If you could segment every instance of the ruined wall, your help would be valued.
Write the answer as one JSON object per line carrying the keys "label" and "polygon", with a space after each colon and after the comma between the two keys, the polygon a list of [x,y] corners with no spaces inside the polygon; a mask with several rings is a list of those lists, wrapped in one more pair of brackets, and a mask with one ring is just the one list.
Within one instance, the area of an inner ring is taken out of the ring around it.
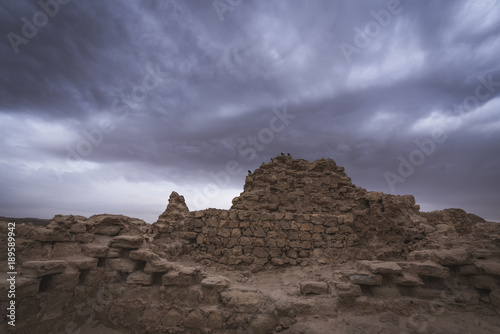
{"label": "ruined wall", "polygon": [[[46,228],[23,224],[16,226],[17,286],[16,299],[17,333],[65,333],[77,333],[81,325],[101,323],[125,333],[268,333],[283,331],[304,319],[331,318],[339,313],[357,309],[364,314],[388,309],[399,317],[407,317],[437,301],[444,303],[451,312],[478,312],[485,315],[500,309],[500,227],[457,209],[421,214],[412,196],[395,196],[367,191],[352,184],[341,168],[328,158],[311,162],[280,156],[249,175],[243,192],[230,210],[210,209],[190,212],[180,194],[172,193],[166,210],[153,225],[128,217],[111,215],[81,216],[56,216]],[[1,299],[2,332],[8,332],[6,302]],[[9,287],[3,270],[0,274],[0,295],[5,296]],[[6,245],[6,224],[0,224],[2,246]],[[1,257],[0,263],[3,268],[7,260]]]}
{"label": "ruined wall", "polygon": [[[270,263],[277,266],[284,265],[306,264],[310,262],[337,263],[348,260],[400,255],[409,249],[408,241],[423,230],[418,225],[421,218],[413,196],[397,196],[368,191],[353,185],[342,167],[338,167],[332,159],[323,159],[312,162],[293,159],[287,156],[278,156],[270,163],[264,164],[246,179],[243,193],[233,200],[233,207],[229,210],[212,209],[190,212],[184,202],[184,198],[176,193],[172,194],[169,206],[154,225],[155,237],[160,248],[168,240],[176,240],[183,245],[185,252],[193,255],[198,260],[207,260],[230,265],[251,265],[259,267]],[[378,241],[383,233],[383,242]],[[384,246],[391,244],[388,249]]]}

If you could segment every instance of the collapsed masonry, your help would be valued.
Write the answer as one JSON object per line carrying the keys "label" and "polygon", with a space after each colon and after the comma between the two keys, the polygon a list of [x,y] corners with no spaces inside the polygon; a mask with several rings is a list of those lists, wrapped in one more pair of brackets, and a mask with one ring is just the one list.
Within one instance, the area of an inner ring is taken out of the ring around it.
{"label": "collapsed masonry", "polygon": [[[16,333],[31,333],[36,326],[38,333],[72,333],[86,323],[99,323],[123,333],[300,333],[330,333],[333,325],[340,332],[352,332],[354,323],[370,332],[397,333],[425,328],[431,332],[440,329],[439,319],[458,313],[462,319],[470,312],[474,318],[483,317],[482,326],[474,326],[474,332],[487,333],[500,325],[497,312],[500,308],[500,226],[456,208],[430,213],[420,212],[412,195],[398,196],[369,191],[353,185],[342,168],[329,158],[310,162],[280,155],[247,176],[243,194],[234,199],[230,210],[210,209],[190,212],[180,194],[172,193],[166,210],[152,226],[138,219],[115,215],[77,216],[55,216],[47,227],[17,226],[17,316]],[[6,325],[7,304],[1,301],[2,326]],[[1,276],[0,295],[7,295],[6,279]],[[355,316],[375,316],[367,325]],[[440,304],[440,312],[429,313],[429,306]],[[427,316],[426,322],[413,320],[414,314]],[[461,329],[467,329],[475,324],[462,324]],[[3,238],[6,234],[6,224],[1,226]]]}

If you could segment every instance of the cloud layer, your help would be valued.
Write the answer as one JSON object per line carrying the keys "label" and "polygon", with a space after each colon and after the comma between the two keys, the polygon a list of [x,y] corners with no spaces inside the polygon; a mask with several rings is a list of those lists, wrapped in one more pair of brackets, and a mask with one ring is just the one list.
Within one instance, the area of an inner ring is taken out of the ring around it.
{"label": "cloud layer", "polygon": [[282,0],[242,1],[143,1],[139,2],[50,0],[37,2],[0,2],[1,59],[0,94],[0,215],[50,217],[59,213],[72,214],[121,213],[153,222],[164,209],[173,189],[184,195],[191,210],[209,207],[229,208],[232,198],[241,193],[246,173],[282,152],[311,161],[326,156],[344,166],[354,183],[365,188],[397,194],[414,194],[424,210],[458,207],[499,222],[500,153],[500,4],[496,1],[359,1],[338,1],[290,2]]}

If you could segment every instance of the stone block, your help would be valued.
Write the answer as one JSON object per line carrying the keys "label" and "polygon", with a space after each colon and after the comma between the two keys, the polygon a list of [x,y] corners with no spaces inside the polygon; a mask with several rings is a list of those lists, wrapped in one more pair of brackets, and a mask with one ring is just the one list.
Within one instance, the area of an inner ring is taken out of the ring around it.
{"label": "stone block", "polygon": [[345,234],[350,234],[354,233],[353,229],[351,227],[344,225],[343,225],[339,227],[340,231],[340,233]]}
{"label": "stone block", "polygon": [[286,239],[277,239],[276,241],[276,245],[281,248],[284,248],[287,244],[287,243]]}
{"label": "stone block", "polygon": [[94,235],[90,233],[81,233],[75,235],[75,240],[76,242],[85,243],[89,243],[93,241],[94,241]]}
{"label": "stone block", "polygon": [[97,258],[89,257],[76,257],[74,258],[67,258],[66,260],[69,266],[70,267],[80,271],[85,270],[92,270],[96,268],[97,266],[98,260]]}
{"label": "stone block", "polygon": [[135,249],[140,248],[143,243],[144,239],[140,236],[125,235],[121,235],[113,238],[110,242],[110,246],[113,247],[131,249]]}
{"label": "stone block", "polygon": [[328,284],[325,282],[310,281],[300,282],[300,289],[301,293],[305,295],[310,294],[328,294]]}
{"label": "stone block", "polygon": [[321,233],[325,232],[325,227],[321,225],[314,225],[312,230],[314,234],[315,233]]}
{"label": "stone block", "polygon": [[231,230],[227,228],[222,228],[218,230],[217,235],[218,235],[224,238],[229,238],[231,235]]}
{"label": "stone block", "polygon": [[393,281],[396,285],[413,287],[425,285],[424,284],[422,280],[418,275],[406,272],[403,272],[402,275],[397,275],[393,277]]}
{"label": "stone block", "polygon": [[121,249],[120,248],[110,247],[106,255],[107,258],[116,258],[120,257],[121,251]]}
{"label": "stone block", "polygon": [[197,210],[199,211],[193,211],[193,217],[196,219],[200,219],[204,217],[205,216],[205,212],[201,210]]}
{"label": "stone block", "polygon": [[471,279],[471,283],[474,288],[480,289],[491,290],[495,290],[500,289],[500,282],[496,278],[489,276],[481,275],[477,275],[479,276],[472,276]]}
{"label": "stone block", "polygon": [[64,260],[48,260],[44,261],[27,261],[22,264],[23,272],[24,277],[40,277],[52,274],[59,274],[64,272],[68,266],[68,263]]}
{"label": "stone block", "polygon": [[268,315],[256,315],[252,320],[249,327],[250,329],[250,333],[259,334],[264,334],[273,333],[278,323],[277,319],[275,317]]}
{"label": "stone block", "polygon": [[268,236],[267,242],[266,240],[265,246],[269,248],[273,248],[277,247],[276,242],[274,238],[269,238]]}
{"label": "stone block", "polygon": [[282,256],[282,252],[280,248],[273,248],[275,247],[268,249],[269,255],[272,258],[280,258]]}
{"label": "stone block", "polygon": [[376,275],[367,273],[359,273],[350,276],[350,281],[355,284],[366,285],[381,285],[382,283],[382,278],[380,275]]}
{"label": "stone block", "polygon": [[328,234],[334,234],[339,232],[341,230],[338,227],[334,226],[335,227],[330,227],[326,228],[325,233]]}
{"label": "stone block", "polygon": [[300,226],[299,230],[302,231],[312,231],[312,227],[311,224],[300,224]]}
{"label": "stone block", "polygon": [[481,274],[488,274],[496,276],[500,276],[500,262],[496,262],[489,260],[478,260],[474,261],[474,264]]}
{"label": "stone block", "polygon": [[94,232],[96,234],[106,235],[110,236],[114,236],[118,234],[122,229],[123,228],[119,225],[111,225],[103,224],[97,226]]}
{"label": "stone block", "polygon": [[335,285],[335,291],[337,295],[338,296],[345,299],[348,298],[353,298],[358,297],[362,295],[362,291],[360,286],[356,284],[353,284],[349,282],[337,282]]}
{"label": "stone block", "polygon": [[143,285],[148,286],[152,284],[153,282],[153,275],[148,273],[146,273],[140,270],[134,272],[127,276],[127,279],[126,283],[128,284]]}
{"label": "stone block", "polygon": [[32,231],[33,236],[33,240],[37,241],[46,242],[67,242],[72,241],[74,236],[68,232],[61,230],[56,230],[45,228],[37,228]]}
{"label": "stone block", "polygon": [[86,225],[78,223],[76,223],[72,225],[69,231],[70,233],[75,234],[82,233],[86,233],[87,231]]}
{"label": "stone block", "polygon": [[460,248],[454,249],[427,250],[415,251],[409,254],[409,260],[416,261],[433,261],[437,263],[445,266],[458,265],[463,265],[470,264],[471,262],[468,252],[464,249]]}
{"label": "stone block", "polygon": [[112,269],[116,271],[127,273],[131,273],[135,271],[138,268],[139,262],[128,259],[122,258],[113,258],[109,260],[109,263]]}
{"label": "stone block", "polygon": [[184,235],[184,239],[189,240],[196,240],[198,236],[198,233],[194,232],[185,232]]}
{"label": "stone block", "polygon": [[299,233],[299,240],[304,241],[312,240],[311,239],[311,234],[309,232],[303,231]]}
{"label": "stone block", "polygon": [[500,250],[476,249],[478,250],[475,250],[471,251],[471,257],[475,259],[485,260],[494,259],[500,259]]}
{"label": "stone block", "polygon": [[133,260],[140,261],[149,262],[156,261],[160,260],[160,256],[153,252],[152,250],[148,249],[138,249],[136,250],[131,250],[129,254],[129,258]]}
{"label": "stone block", "polygon": [[282,258],[271,258],[271,263],[276,266],[280,266],[285,264],[285,260]]}
{"label": "stone block", "polygon": [[477,275],[480,273],[474,265],[466,265],[464,266],[459,266],[458,268],[459,274],[464,276],[471,275]]}
{"label": "stone block", "polygon": [[224,318],[221,312],[213,312],[209,314],[207,319],[206,326],[208,329],[215,330],[222,329],[224,325]]}
{"label": "stone block", "polygon": [[252,246],[254,242],[252,238],[248,237],[241,237],[240,241],[240,245],[243,246]]}
{"label": "stone block", "polygon": [[256,238],[254,243],[254,247],[264,247],[265,245],[265,239],[261,238]]}
{"label": "stone block", "polygon": [[85,244],[87,245],[82,245],[82,251],[84,255],[91,257],[100,258],[105,258],[110,247],[102,245],[97,245],[91,244],[93,245]]}
{"label": "stone block", "polygon": [[229,280],[227,277],[223,276],[211,276],[202,280],[201,283],[202,287],[209,288],[209,289],[222,290],[229,286]]}
{"label": "stone block", "polygon": [[187,328],[191,328],[200,329],[204,327],[204,325],[205,321],[204,316],[200,309],[199,311],[198,309],[189,313],[184,321],[183,325]]}
{"label": "stone block", "polygon": [[232,248],[236,245],[238,244],[238,238],[237,238],[234,237],[229,239],[227,245],[226,243],[226,248]]}
{"label": "stone block", "polygon": [[162,276],[162,285],[174,285],[183,286],[199,284],[202,280],[202,276],[199,268],[193,267],[188,267],[176,265],[173,269]]}
{"label": "stone block", "polygon": [[154,261],[148,262],[144,268],[144,272],[149,273],[159,273],[166,272],[175,268],[176,265],[175,262],[171,262],[166,260],[160,260],[158,261]]}
{"label": "stone block", "polygon": [[445,278],[449,277],[450,273],[449,268],[445,267],[433,262],[427,261],[429,262],[411,262],[399,263],[403,266],[409,271],[417,274],[421,276],[434,277],[441,278]]}
{"label": "stone block", "polygon": [[165,326],[170,327],[176,327],[181,325],[183,321],[184,317],[176,310],[174,309],[170,309],[165,316],[164,322]]}
{"label": "stone block", "polygon": [[253,255],[259,258],[267,258],[269,255],[267,251],[263,248],[261,247],[257,247],[252,251],[252,255]]}
{"label": "stone block", "polygon": [[385,262],[377,261],[375,262],[363,262],[363,264],[367,269],[373,273],[380,274],[401,274],[403,270],[402,269],[396,262]]}

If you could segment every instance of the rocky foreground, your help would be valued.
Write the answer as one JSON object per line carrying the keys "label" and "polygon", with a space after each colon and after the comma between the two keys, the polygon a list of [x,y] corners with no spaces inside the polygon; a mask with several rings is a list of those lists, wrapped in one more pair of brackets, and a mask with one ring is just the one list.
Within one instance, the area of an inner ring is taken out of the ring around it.
{"label": "rocky foreground", "polygon": [[329,158],[310,162],[279,155],[247,177],[244,190],[229,210],[210,209],[190,212],[180,194],[172,193],[166,210],[153,225],[140,220],[118,215],[72,216],[55,216],[47,227],[16,224],[16,327],[8,326],[8,301],[4,301],[10,288],[7,274],[7,223],[1,223],[1,263],[0,282],[2,333],[341,333],[500,333],[500,225],[455,208],[427,213],[420,211],[412,196],[397,196],[368,191],[352,184],[342,168]]}

